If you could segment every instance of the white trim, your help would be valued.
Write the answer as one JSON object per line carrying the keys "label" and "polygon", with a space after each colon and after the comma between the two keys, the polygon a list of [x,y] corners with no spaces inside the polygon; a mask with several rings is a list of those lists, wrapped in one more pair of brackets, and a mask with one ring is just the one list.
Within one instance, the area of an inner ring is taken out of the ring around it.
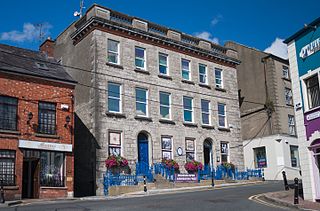
{"label": "white trim", "polygon": [[65,152],[72,152],[72,144],[66,144],[47,142],[43,142],[28,140],[24,140],[20,139],[18,145],[19,148],[35,149],[42,150],[54,151]]}
{"label": "white trim", "polygon": [[[108,63],[120,65],[120,41],[118,41],[111,39],[107,39],[107,61]],[[109,61],[108,56],[109,52],[113,53],[117,55],[117,63],[111,62]],[[116,52],[109,50],[109,41],[116,42],[117,44],[117,52]]]}
{"label": "white trim", "polygon": [[[181,76],[183,80],[192,81],[191,66],[191,61],[187,59],[181,58],[181,63],[180,61],[181,69]],[[183,69],[182,61],[183,63],[183,61],[187,61],[188,63],[188,69]],[[183,78],[183,71],[187,71],[188,73],[189,78],[187,79]]]}
{"label": "white trim", "polygon": [[[137,46],[135,46],[135,50],[136,51],[136,49],[138,49],[143,50],[144,54],[143,56],[145,57],[143,57],[144,65],[145,66],[141,67],[137,66],[135,62],[135,67],[139,69],[146,70],[147,63],[146,65],[147,61],[146,60],[146,48],[141,47]],[[142,59],[139,57],[138,58],[135,51],[135,56],[136,57],[134,57],[136,61],[137,57],[138,59]]]}
{"label": "white trim", "polygon": [[[158,69],[158,71],[160,75],[164,75],[168,76],[170,75],[169,72],[169,55],[164,53],[159,52],[158,55],[158,66],[159,64]],[[160,55],[166,57],[166,74],[161,73],[160,70]]]}

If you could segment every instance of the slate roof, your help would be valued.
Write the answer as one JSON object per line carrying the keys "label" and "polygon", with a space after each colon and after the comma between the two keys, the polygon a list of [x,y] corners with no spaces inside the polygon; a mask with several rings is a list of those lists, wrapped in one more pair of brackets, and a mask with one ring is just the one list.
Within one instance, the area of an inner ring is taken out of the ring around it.
{"label": "slate roof", "polygon": [[56,60],[52,58],[48,58],[45,54],[40,52],[16,47],[3,44],[0,44],[0,71],[15,74],[20,74],[38,77],[45,79],[54,80],[70,83],[76,84],[76,82]]}

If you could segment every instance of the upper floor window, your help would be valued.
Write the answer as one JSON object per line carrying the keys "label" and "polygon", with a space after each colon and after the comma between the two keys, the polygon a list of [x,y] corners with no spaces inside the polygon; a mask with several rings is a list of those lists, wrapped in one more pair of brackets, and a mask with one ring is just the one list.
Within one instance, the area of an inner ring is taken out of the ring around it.
{"label": "upper floor window", "polygon": [[169,93],[164,92],[160,92],[160,112],[161,118],[167,119],[171,119],[171,107],[170,109],[171,94]]}
{"label": "upper floor window", "polygon": [[285,88],[285,99],[286,105],[293,105],[292,94],[292,92],[290,88]]}
{"label": "upper floor window", "polygon": [[203,84],[207,84],[208,83],[207,76],[207,66],[202,64],[199,64],[199,82]]}
{"label": "upper floor window", "polygon": [[108,112],[113,112],[120,113],[122,112],[121,105],[121,85],[116,83],[113,83],[109,82],[108,85]]}
{"label": "upper floor window", "polygon": [[223,88],[223,74],[222,69],[216,68],[215,69],[215,79],[216,87],[221,88]]}
{"label": "upper floor window", "polygon": [[108,39],[108,62],[111,63],[115,64],[119,64],[119,42],[117,41],[112,40]]}
{"label": "upper floor window", "polygon": [[135,47],[135,66],[138,68],[142,69],[146,69],[146,56],[145,49],[140,47]]}
{"label": "upper floor window", "polygon": [[182,72],[182,78],[185,80],[191,80],[190,65],[190,61],[183,59],[181,60]]}
{"label": "upper floor window", "polygon": [[289,135],[296,135],[295,120],[294,116],[292,115],[288,115],[288,121]]}
{"label": "upper floor window", "polygon": [[320,106],[320,92],[319,83],[318,74],[315,75],[305,80],[305,82],[307,90],[307,97],[309,106],[309,110],[310,109]]}
{"label": "upper floor window", "polygon": [[193,122],[193,98],[189,97],[185,97],[184,95],[183,100],[184,116],[184,121],[187,122]]}
{"label": "upper floor window", "polygon": [[289,74],[289,68],[287,66],[283,66],[282,68],[283,78],[288,79],[290,79]]}
{"label": "upper floor window", "polygon": [[3,182],[3,185],[8,186],[16,185],[15,184],[15,151],[9,150],[0,150],[0,180],[4,181]]}
{"label": "upper floor window", "polygon": [[148,116],[148,89],[136,88],[136,107],[137,115],[144,116]]}
{"label": "upper floor window", "polygon": [[159,53],[159,73],[165,75],[169,75],[168,70],[168,55],[161,53]]}
{"label": "upper floor window", "polygon": [[218,103],[218,126],[221,127],[226,127],[226,105],[221,103]]}
{"label": "upper floor window", "polygon": [[0,129],[7,130],[17,130],[17,112],[18,100],[15,98],[4,96],[0,96]]}
{"label": "upper floor window", "polygon": [[206,100],[201,100],[201,110],[202,120],[202,124],[206,125],[210,125],[210,101]]}
{"label": "upper floor window", "polygon": [[55,103],[45,102],[39,102],[38,109],[38,133],[49,134],[53,135],[56,134],[56,105]]}

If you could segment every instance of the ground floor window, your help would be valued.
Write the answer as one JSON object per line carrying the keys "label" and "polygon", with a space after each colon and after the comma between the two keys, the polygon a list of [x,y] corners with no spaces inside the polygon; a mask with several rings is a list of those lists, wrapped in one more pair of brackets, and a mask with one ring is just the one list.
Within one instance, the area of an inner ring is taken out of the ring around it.
{"label": "ground floor window", "polygon": [[226,163],[229,162],[229,144],[226,142],[221,142],[220,146],[221,152],[221,161],[222,163]]}
{"label": "ground floor window", "polygon": [[7,150],[0,150],[0,181],[1,179],[3,181],[3,185],[7,186],[11,185],[15,185],[15,151]]}
{"label": "ground floor window", "polygon": [[290,149],[291,161],[291,166],[294,167],[299,167],[299,159],[298,146],[290,145]]}
{"label": "ground floor window", "polygon": [[109,131],[109,155],[121,156],[121,131]]}
{"label": "ground floor window", "polygon": [[255,165],[256,168],[263,168],[267,167],[267,164],[266,151],[265,147],[258,147],[260,148],[255,148],[253,149],[254,153]]}
{"label": "ground floor window", "polygon": [[161,137],[161,141],[162,153],[162,158],[165,159],[172,159],[172,137]]}
{"label": "ground floor window", "polygon": [[195,160],[195,146],[194,144],[195,140],[193,139],[188,138],[190,139],[186,139],[186,151],[185,149],[186,153],[186,161],[190,161]]}
{"label": "ground floor window", "polygon": [[60,152],[41,151],[40,154],[40,186],[59,187],[64,187],[64,153]]}

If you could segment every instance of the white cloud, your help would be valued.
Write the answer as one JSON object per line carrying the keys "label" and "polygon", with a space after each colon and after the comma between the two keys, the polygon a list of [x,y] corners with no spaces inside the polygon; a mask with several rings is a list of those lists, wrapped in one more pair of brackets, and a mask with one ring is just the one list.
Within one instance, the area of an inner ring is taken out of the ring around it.
{"label": "white cloud", "polygon": [[213,37],[212,34],[206,31],[202,31],[204,32],[199,32],[195,33],[195,36],[209,41],[213,42],[217,44],[219,44],[219,39],[217,37]]}
{"label": "white cloud", "polygon": [[[0,40],[16,42],[30,42],[41,39],[40,38],[40,26],[35,24],[28,23],[24,23],[22,31],[12,30],[14,31],[5,32],[1,33],[0,36]],[[45,36],[49,35],[50,34],[49,30],[53,27],[48,23],[43,23],[41,27],[41,34]]]}
{"label": "white cloud", "polygon": [[287,45],[283,43],[284,39],[278,38],[276,38],[269,47],[264,50],[264,52],[273,54],[284,59],[288,59],[288,56]]}
{"label": "white cloud", "polygon": [[222,18],[222,15],[219,15],[215,17],[211,20],[211,25],[214,26],[219,23]]}

